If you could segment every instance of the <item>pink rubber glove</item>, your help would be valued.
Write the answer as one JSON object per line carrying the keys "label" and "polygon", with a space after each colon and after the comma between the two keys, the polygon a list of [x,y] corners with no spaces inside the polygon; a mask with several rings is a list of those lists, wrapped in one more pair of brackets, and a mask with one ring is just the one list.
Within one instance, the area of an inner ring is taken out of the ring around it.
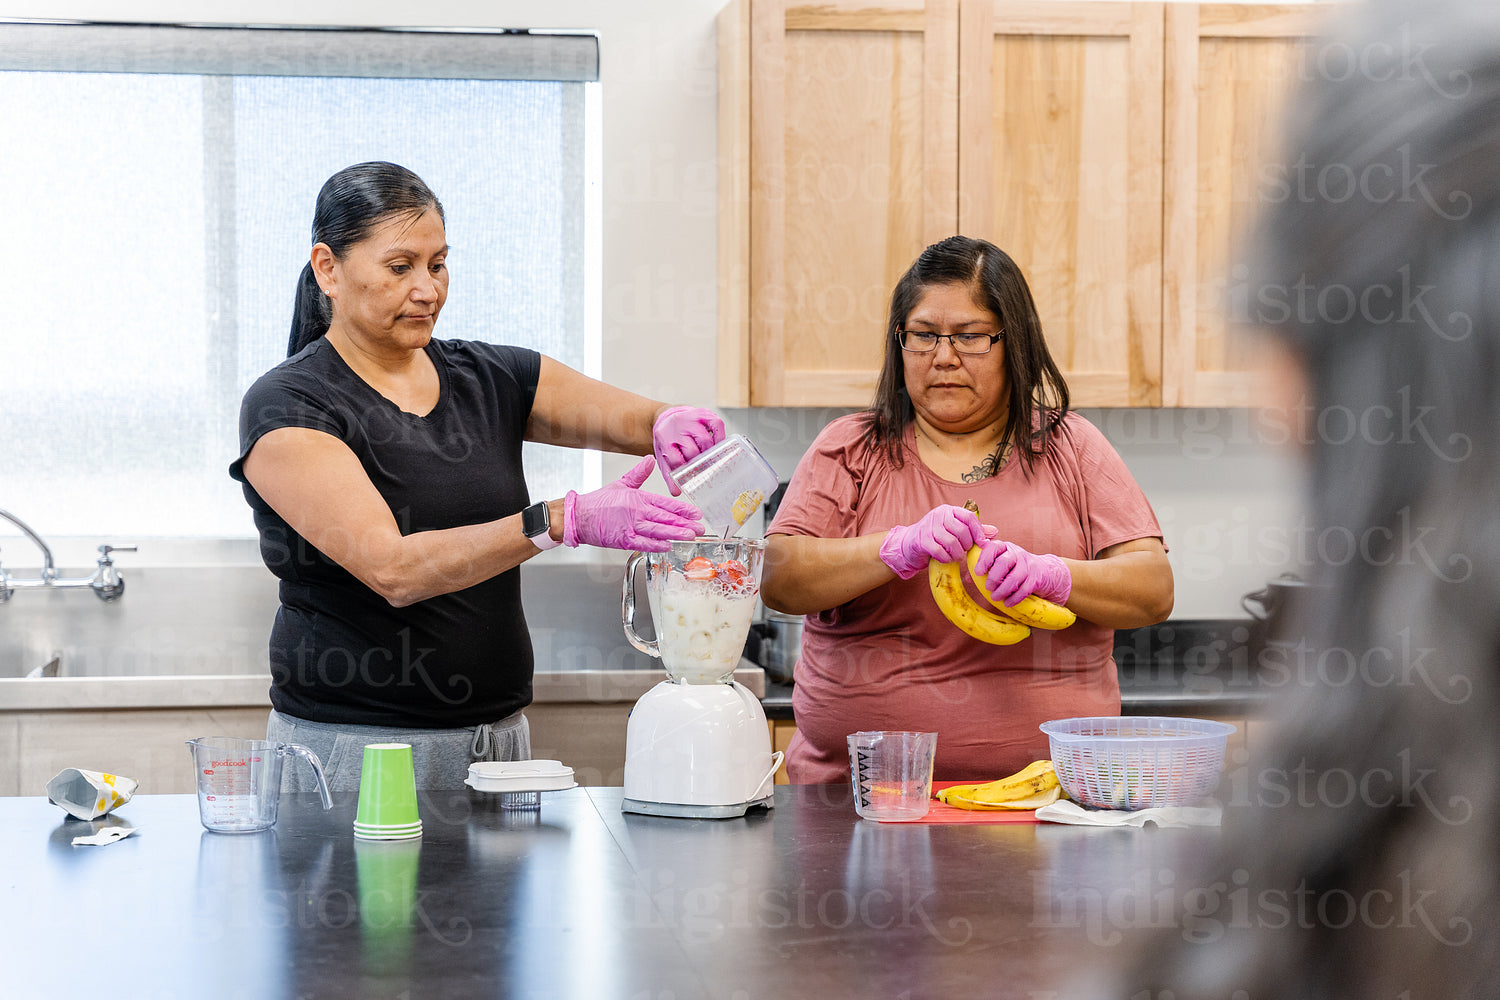
{"label": "pink rubber glove", "polygon": [[699,510],[688,502],[641,491],[640,487],[653,471],[655,459],[648,455],[617,481],[598,490],[582,495],[570,490],[564,500],[563,543],[571,547],[586,544],[599,547],[654,552],[668,551],[672,540],[691,540],[702,533],[703,527]]}
{"label": "pink rubber glove", "polygon": [[1011,542],[991,541],[984,545],[974,567],[975,573],[984,580],[984,585],[993,600],[1011,608],[1027,596],[1036,596],[1064,606],[1071,593],[1071,574],[1063,560],[1055,555],[1035,555]]}
{"label": "pink rubber glove", "polygon": [[975,514],[959,506],[943,505],[933,509],[911,526],[896,525],[890,529],[879,550],[880,559],[903,579],[909,579],[926,570],[930,559],[935,558],[943,562],[954,562],[964,558],[969,548],[985,539],[995,529],[981,524]]}
{"label": "pink rubber glove", "polygon": [[680,495],[681,489],[668,474],[724,439],[724,426],[721,418],[710,410],[687,406],[676,406],[663,411],[653,425],[653,445],[655,459],[672,496]]}

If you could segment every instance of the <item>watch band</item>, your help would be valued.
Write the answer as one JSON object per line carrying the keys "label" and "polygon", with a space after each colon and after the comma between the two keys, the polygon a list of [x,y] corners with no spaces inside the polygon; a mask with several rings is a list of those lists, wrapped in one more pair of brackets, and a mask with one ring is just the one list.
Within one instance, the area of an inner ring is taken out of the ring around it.
{"label": "watch band", "polygon": [[[545,501],[540,501],[523,511],[523,532],[539,550],[545,551],[561,544],[561,540],[553,539],[550,534],[550,507]],[[541,522],[539,530],[527,531],[525,527],[526,522],[533,511],[537,512],[533,517],[539,517]]]}

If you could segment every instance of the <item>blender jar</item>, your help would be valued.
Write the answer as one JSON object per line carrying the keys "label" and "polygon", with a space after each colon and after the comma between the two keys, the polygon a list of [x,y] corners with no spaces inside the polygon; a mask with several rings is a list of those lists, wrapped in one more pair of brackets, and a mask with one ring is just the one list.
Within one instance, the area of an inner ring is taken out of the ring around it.
{"label": "blender jar", "polygon": [[[669,551],[658,553],[633,553],[626,565],[622,598],[622,620],[628,640],[640,651],[661,659],[670,679],[692,684],[727,683],[738,665],[757,606],[765,546],[764,539],[703,537],[691,541],[673,542]],[[647,592],[657,639],[644,640],[635,632],[635,570],[645,562]]]}

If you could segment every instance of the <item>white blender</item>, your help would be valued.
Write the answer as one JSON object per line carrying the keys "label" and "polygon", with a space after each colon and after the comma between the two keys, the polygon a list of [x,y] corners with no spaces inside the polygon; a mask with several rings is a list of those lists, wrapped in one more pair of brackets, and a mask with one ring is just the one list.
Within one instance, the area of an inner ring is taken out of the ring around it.
{"label": "white blender", "polygon": [[[772,805],[773,777],[784,755],[772,752],[766,717],[758,698],[733,678],[757,604],[765,544],[764,540],[701,536],[693,541],[673,542],[667,553],[632,553],[625,570],[622,616],[627,637],[636,648],[662,661],[669,678],[657,684],[634,705],[627,724],[623,811],[662,816],[723,819],[743,815],[751,807]],[[646,567],[647,589],[657,640],[645,641],[634,631],[635,598],[634,573],[643,561]]]}

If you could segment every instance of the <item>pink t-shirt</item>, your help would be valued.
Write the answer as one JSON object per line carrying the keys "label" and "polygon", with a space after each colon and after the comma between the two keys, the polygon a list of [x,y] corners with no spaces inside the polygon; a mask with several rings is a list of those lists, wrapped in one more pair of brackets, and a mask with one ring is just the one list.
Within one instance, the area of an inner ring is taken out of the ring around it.
{"label": "pink t-shirt", "polygon": [[[1002,777],[1048,755],[1048,742],[1037,726],[1048,719],[1120,714],[1119,686],[1112,654],[1114,630],[1081,619],[1062,632],[1033,630],[1029,638],[1011,646],[994,646],[973,639],[946,620],[932,599],[925,574],[884,585],[830,610],[807,616],[793,694],[797,732],[786,754],[793,783],[829,783],[849,780],[846,735],[861,730],[913,730],[939,733],[934,776],[940,780],[987,780]],[[801,459],[768,533],[851,538],[913,523],[936,505],[977,502],[983,523],[997,525],[1001,537],[1031,551],[1087,560],[1113,544],[1163,534],[1151,507],[1116,452],[1095,427],[1071,412],[1029,477],[1018,459],[982,483],[953,483],[936,476],[917,456],[912,427],[907,427],[905,467],[895,470],[884,451],[866,445],[863,413],[831,421]]]}

